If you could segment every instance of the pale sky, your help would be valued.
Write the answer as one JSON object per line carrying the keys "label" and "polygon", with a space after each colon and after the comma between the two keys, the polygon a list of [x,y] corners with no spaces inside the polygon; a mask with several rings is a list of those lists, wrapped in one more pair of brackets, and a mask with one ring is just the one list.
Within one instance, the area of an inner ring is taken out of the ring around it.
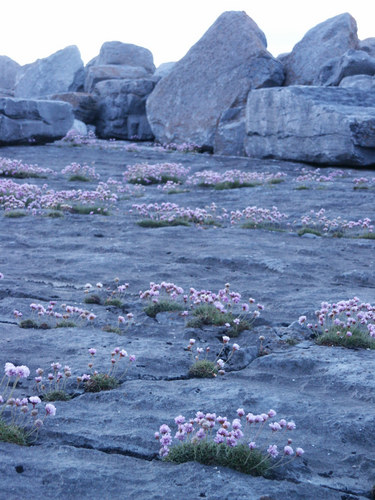
{"label": "pale sky", "polygon": [[269,51],[275,56],[281,53],[290,51],[309,29],[331,17],[348,11],[357,21],[359,39],[375,37],[375,0],[255,0],[137,0],[1,0],[0,55],[7,55],[22,65],[47,56],[69,45],[78,45],[84,64],[98,54],[103,42],[115,40],[147,47],[153,53],[155,65],[182,58],[189,49],[205,32],[222,12],[230,10],[243,10],[257,23],[267,37]]}

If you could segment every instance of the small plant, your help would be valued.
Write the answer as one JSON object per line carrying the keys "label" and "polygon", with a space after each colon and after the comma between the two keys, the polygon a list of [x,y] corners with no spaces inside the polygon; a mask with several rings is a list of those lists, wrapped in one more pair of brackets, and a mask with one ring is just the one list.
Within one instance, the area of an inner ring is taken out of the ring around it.
{"label": "small plant", "polygon": [[69,175],[69,181],[75,181],[88,182],[100,179],[100,175],[96,173],[95,168],[85,164],[81,165],[78,163],[72,163],[64,168],[61,172],[64,175]]}
{"label": "small plant", "polygon": [[[107,373],[101,373],[93,369],[93,360],[96,353],[96,348],[89,348],[89,354],[91,355],[92,359],[88,364],[90,370],[90,374],[84,374],[80,377],[77,377],[78,386],[82,381],[84,384],[84,388],[85,392],[97,392],[111,390],[118,386],[121,378],[125,376],[131,365],[135,362],[136,358],[134,355],[128,355],[127,351],[118,347],[116,347],[111,353],[110,367]],[[117,368],[121,360],[127,358],[128,362],[124,370],[118,375],[116,374]]]}
{"label": "small plant", "polygon": [[[20,379],[27,378],[30,374],[30,370],[26,365],[16,366],[12,363],[5,363],[4,376],[0,383],[0,441],[5,441],[24,446],[29,444],[32,440],[36,438],[39,430],[42,427],[47,416],[56,414],[56,407],[50,403],[45,406],[44,415],[40,415],[39,408],[41,401],[38,396],[32,396],[28,398],[14,398],[13,394]],[[11,380],[14,376],[14,381],[12,385]]]}
{"label": "small plant", "polygon": [[[272,409],[267,413],[256,415],[249,413],[245,416],[245,411],[240,407],[237,411],[237,417],[231,422],[225,417],[218,416],[214,413],[197,412],[195,418],[187,420],[181,415],[175,418],[177,431],[174,437],[178,444],[171,447],[173,439],[170,427],[165,424],[161,425],[159,431],[155,433],[155,439],[159,441],[161,446],[159,454],[166,461],[177,463],[184,463],[190,461],[195,461],[208,465],[220,465],[230,467],[238,471],[256,476],[263,476],[273,469],[289,463],[296,458],[304,455],[304,451],[301,447],[294,450],[291,446],[292,440],[285,436],[296,427],[294,422],[283,419],[267,424],[272,434],[285,439],[287,443],[280,452],[276,443],[268,446],[258,445],[258,439],[267,422],[276,416],[276,412]],[[216,423],[219,428],[215,431]],[[244,417],[245,422],[240,420]]]}
{"label": "small plant", "polygon": [[303,227],[302,229],[298,230],[298,234],[299,236],[303,236],[305,234],[312,234],[318,236],[322,236],[322,233],[318,230],[313,228],[307,227]]}
{"label": "small plant", "polygon": [[328,235],[334,237],[352,236],[356,237],[360,237],[364,234],[368,234],[373,232],[374,227],[370,218],[359,219],[356,221],[343,219],[339,216],[334,218],[330,218],[326,215],[324,207],[317,211],[312,210],[307,214],[302,216],[301,221],[303,234],[307,232],[320,235]]}
{"label": "small plant", "polygon": [[122,299],[126,291],[129,286],[129,283],[119,284],[119,278],[116,277],[114,280],[114,285],[105,285],[100,282],[96,283],[95,288],[92,284],[88,283],[84,286],[86,296],[84,300],[85,303],[101,305],[114,306],[118,308],[122,308],[123,304]]}
{"label": "small plant", "polygon": [[[336,345],[351,348],[360,348],[375,349],[375,307],[369,303],[361,303],[358,296],[348,300],[335,303],[321,302],[321,309],[314,312],[318,322],[314,324],[307,322],[306,327],[317,333],[316,342],[323,345]],[[307,320],[306,316],[300,316],[299,321],[300,325],[304,325]]]}
{"label": "small plant", "polygon": [[[216,205],[212,204],[210,207],[202,208],[197,207],[193,209],[189,207],[182,207],[176,204],[168,202],[164,202],[160,204],[156,203],[150,204],[133,204],[130,213],[134,213],[134,209],[143,219],[140,224],[144,227],[161,227],[175,225],[188,225],[191,223],[203,226],[210,225],[220,225],[221,221],[227,216],[226,212],[223,208],[223,215],[221,216],[216,214]],[[150,221],[147,226],[146,221]]]}
{"label": "small plant", "polygon": [[151,318],[155,318],[159,313],[164,312],[168,312],[181,311],[184,309],[183,305],[175,301],[171,300],[162,299],[148,305],[144,309],[145,314]]}
{"label": "small plant", "polygon": [[52,371],[48,373],[46,379],[43,379],[44,370],[41,368],[37,368],[36,371],[37,376],[34,379],[38,393],[45,401],[67,401],[72,398],[66,391],[66,385],[71,376],[71,370],[69,366],[65,365],[61,372],[62,366],[59,362],[53,362],[51,365]]}
{"label": "small plant", "polygon": [[[196,339],[190,339],[187,349],[191,354],[193,360],[193,364],[189,370],[189,376],[199,378],[212,378],[217,376],[217,374],[221,375],[225,375],[225,366],[230,360],[235,352],[240,349],[239,345],[234,343],[231,350],[229,344],[230,338],[227,336],[223,336],[222,339],[223,345],[213,361],[207,359],[210,352],[210,348],[208,345],[205,349],[201,347],[197,347],[195,356],[193,353],[193,347],[196,343]],[[201,354],[205,353],[204,359],[199,359]],[[226,357],[225,361],[221,358]]]}
{"label": "small plant", "polygon": [[149,302],[147,306],[144,308],[144,312],[150,317],[155,318],[158,313],[163,312],[183,311],[187,298],[181,298],[184,290],[180,287],[170,282],[163,282],[159,283],[150,282],[150,288],[147,290],[139,292],[140,298]]}
{"label": "small plant", "polygon": [[124,335],[127,330],[134,324],[134,316],[132,313],[128,313],[125,317],[120,315],[119,317],[118,315],[118,326],[106,325],[103,327],[103,331],[109,332],[111,333],[115,333],[119,335]]}
{"label": "small plant", "polygon": [[275,184],[283,181],[286,174],[279,172],[275,174],[255,172],[243,172],[237,169],[228,170],[221,174],[221,173],[210,170],[205,170],[196,173],[187,179],[187,185],[197,185],[200,187],[212,187],[217,190],[233,189],[259,186],[266,183]]}
{"label": "small plant", "polygon": [[50,174],[54,174],[54,171],[48,168],[42,168],[37,165],[33,165],[25,164],[19,160],[1,157],[0,158],[0,177],[9,177],[21,179],[30,178],[46,178]]}
{"label": "small plant", "polygon": [[146,163],[142,164],[128,165],[124,174],[124,180],[129,183],[145,185],[158,184],[164,184],[171,180],[174,183],[181,183],[182,179],[187,176],[190,169],[189,167],[184,167],[180,164],[174,163],[163,163],[151,165]]}
{"label": "small plant", "polygon": [[175,218],[177,219],[169,220],[160,220],[146,219],[138,221],[137,223],[140,227],[149,228],[173,227],[176,226],[190,226],[190,224],[185,220],[181,218]]}
{"label": "small plant", "polygon": [[[77,327],[76,323],[71,318],[75,316],[80,320],[84,322],[92,322],[96,319],[96,315],[89,311],[78,307],[64,304],[61,305],[62,313],[55,311],[56,301],[50,301],[47,307],[41,304],[33,303],[30,304],[31,313],[35,318],[27,318],[20,321],[19,326],[26,329],[28,328],[43,329],[58,328]],[[20,319],[23,317],[23,313],[16,309],[12,312],[16,319]]]}
{"label": "small plant", "polygon": [[5,211],[4,216],[8,218],[21,218],[26,216],[27,214],[25,211],[21,210],[9,210]]}

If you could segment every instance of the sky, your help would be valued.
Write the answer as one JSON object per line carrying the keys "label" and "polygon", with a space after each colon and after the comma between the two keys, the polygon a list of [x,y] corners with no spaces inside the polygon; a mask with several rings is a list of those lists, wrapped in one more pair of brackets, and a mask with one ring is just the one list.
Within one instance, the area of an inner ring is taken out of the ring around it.
{"label": "sky", "polygon": [[357,21],[359,39],[375,37],[375,0],[255,0],[84,0],[0,0],[2,25],[0,31],[0,55],[7,55],[22,65],[47,56],[69,45],[78,45],[84,64],[96,56],[104,42],[115,40],[148,48],[153,53],[155,65],[181,59],[193,44],[197,42],[222,12],[230,10],[244,10],[258,25],[267,37],[269,51],[275,56],[290,51],[309,29],[331,17],[348,11]]}

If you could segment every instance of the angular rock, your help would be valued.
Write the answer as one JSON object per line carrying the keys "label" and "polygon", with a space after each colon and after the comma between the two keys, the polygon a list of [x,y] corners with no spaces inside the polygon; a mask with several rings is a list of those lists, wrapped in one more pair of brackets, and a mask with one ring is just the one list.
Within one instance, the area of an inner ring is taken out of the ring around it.
{"label": "angular rock", "polygon": [[360,41],[359,42],[358,48],[368,53],[371,57],[375,57],[375,37],[371,37]]}
{"label": "angular rock", "polygon": [[375,91],[375,76],[363,75],[356,75],[354,76],[350,76],[343,78],[340,82],[339,86],[345,88],[356,88],[365,91]]}
{"label": "angular rock", "polygon": [[39,100],[28,100],[8,98],[0,98],[0,145],[25,143],[32,142],[40,143],[51,142],[61,138],[66,135],[73,122],[73,113],[72,108],[68,103]]}
{"label": "angular rock", "polygon": [[173,62],[165,62],[167,63],[163,63],[159,66],[157,68],[154,73],[154,76],[159,78],[163,78],[169,74],[175,65],[177,63]]}
{"label": "angular rock", "polygon": [[245,116],[245,111],[244,107],[231,108],[222,114],[215,135],[214,152],[221,155],[240,156],[245,156],[244,140],[246,135]]}
{"label": "angular rock", "polygon": [[363,166],[375,164],[375,95],[354,89],[292,86],[287,88],[269,89],[261,89],[253,91],[249,94],[246,112],[246,132],[245,145],[246,153],[252,157],[281,159],[323,164]]}
{"label": "angular rock", "polygon": [[15,87],[15,97],[30,98],[37,98],[56,93],[73,92],[83,88],[84,68],[78,48],[75,46],[69,46],[43,59],[39,59],[33,63],[27,66]]}
{"label": "angular rock", "polygon": [[244,105],[249,91],[253,88],[281,85],[284,77],[281,63],[275,60],[266,49],[266,41],[263,33],[252,19],[243,12],[230,11],[222,14],[203,36],[173,68],[169,75],[161,79],[147,101],[147,114],[153,133],[160,143],[177,142],[193,142],[212,149],[217,124],[223,112],[232,107],[240,107]]}
{"label": "angular rock", "polygon": [[119,65],[109,65],[95,66],[96,65],[89,67],[86,73],[84,88],[86,92],[92,92],[96,84],[100,81],[118,79],[139,79],[151,76],[151,73],[141,66]]}
{"label": "angular rock", "polygon": [[318,78],[321,85],[332,86],[337,86],[344,77],[356,75],[375,75],[375,57],[371,57],[367,52],[360,50],[349,50],[342,56],[338,58],[335,58],[328,62],[321,70]]}
{"label": "angular rock", "polygon": [[98,66],[109,65],[120,65],[142,67],[148,72],[153,73],[155,70],[152,53],[146,48],[131,44],[119,42],[120,41],[112,41],[110,42],[105,42],[102,46],[99,54],[97,58],[95,58],[94,64]]}
{"label": "angular rock", "polygon": [[357,27],[355,19],[349,13],[345,13],[329,19],[324,22],[319,24],[307,32],[300,42],[295,45],[289,56],[283,56],[283,62],[286,75],[284,85],[319,85],[319,74],[322,67],[333,58],[342,56],[348,49],[357,49],[359,41],[357,35]]}
{"label": "angular rock", "polygon": [[152,91],[156,82],[152,79],[139,79],[137,80],[111,80],[100,82],[95,86],[95,94],[97,101],[98,109],[96,125],[97,135],[102,138],[108,138],[150,140],[154,137],[146,117],[145,105],[147,97]]}
{"label": "angular rock", "polygon": [[95,120],[97,109],[97,105],[95,100],[92,94],[88,93],[78,92],[68,92],[66,93],[54,94],[46,97],[50,100],[61,101],[68,102],[73,108],[74,117],[79,120],[87,124],[93,124]]}
{"label": "angular rock", "polygon": [[16,77],[21,67],[17,62],[6,56],[0,56],[0,89],[5,91],[13,90],[16,82]]}

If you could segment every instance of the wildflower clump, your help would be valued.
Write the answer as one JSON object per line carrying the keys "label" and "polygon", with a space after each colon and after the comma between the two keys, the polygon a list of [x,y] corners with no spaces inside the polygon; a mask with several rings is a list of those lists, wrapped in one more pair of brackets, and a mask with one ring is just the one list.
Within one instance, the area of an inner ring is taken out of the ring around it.
{"label": "wildflower clump", "polygon": [[190,168],[178,163],[162,163],[156,164],[140,163],[142,164],[128,165],[123,175],[124,177],[124,181],[129,183],[146,185],[157,184],[164,184],[169,181],[180,184],[184,178],[188,175]]}
{"label": "wildflower clump", "polygon": [[[87,392],[97,392],[115,389],[136,359],[135,355],[128,355],[127,351],[117,346],[111,353],[110,366],[107,372],[99,372],[93,368],[93,360],[96,353],[96,348],[90,348],[89,352],[91,359],[88,365],[90,372],[89,374],[84,374],[77,378],[78,386],[82,381],[84,384],[84,390]],[[117,367],[121,364],[122,366],[124,360],[128,360],[126,365],[120,373]]]}
{"label": "wildflower clump", "polygon": [[100,175],[96,173],[95,168],[85,164],[82,165],[74,162],[66,167],[60,172],[64,175],[69,175],[69,181],[78,181],[87,182],[97,180],[100,178]]}
{"label": "wildflower clump", "polygon": [[40,167],[38,165],[34,165],[26,164],[19,160],[4,157],[0,157],[0,177],[9,177],[21,179],[28,178],[44,178],[51,174],[55,174],[52,169]]}
{"label": "wildflower clump", "polygon": [[302,315],[299,319],[299,323],[306,326],[317,334],[316,343],[323,345],[336,345],[351,348],[366,348],[375,349],[375,306],[369,303],[361,302],[358,297],[353,297],[352,299],[344,300],[334,303],[322,302],[319,310],[315,311],[316,323],[306,323],[307,317]]}
{"label": "wildflower clump", "polygon": [[75,319],[85,323],[89,322],[91,323],[96,319],[96,315],[89,311],[76,306],[61,304],[61,312],[55,311],[56,301],[50,301],[49,304],[45,306],[39,303],[30,303],[31,316],[30,318],[22,319],[23,313],[16,309],[13,312],[14,317],[20,320],[19,327],[24,328],[47,329],[54,328],[73,327],[77,326],[74,320]]}
{"label": "wildflower clump", "polygon": [[[173,440],[172,431],[168,425],[162,424],[154,436],[161,446],[159,453],[164,460],[176,463],[184,463],[190,461],[196,461],[208,465],[218,465],[227,466],[244,473],[256,476],[266,475],[272,469],[285,465],[305,453],[301,447],[293,448],[289,435],[296,427],[295,423],[284,419],[271,421],[276,416],[276,412],[272,409],[267,413],[258,414],[248,413],[245,417],[245,411],[240,407],[237,411],[237,417],[231,421],[226,417],[218,416],[214,413],[197,412],[194,418],[188,420],[181,414],[174,419],[178,429],[173,438],[179,443],[171,447]],[[261,433],[268,429],[273,437],[272,444],[268,444],[270,439],[262,439]],[[280,442],[283,442],[280,449]]]}
{"label": "wildflower clump", "polygon": [[14,398],[13,395],[19,380],[26,378],[30,375],[30,371],[28,367],[24,365],[16,366],[13,363],[7,362],[4,368],[4,375],[0,383],[0,440],[21,445],[26,445],[30,443],[32,437],[36,437],[39,430],[44,424],[45,419],[50,415],[53,416],[56,412],[55,406],[49,403],[45,405],[44,410],[41,410],[41,399],[37,396],[32,396],[28,398]]}
{"label": "wildflower clump", "polygon": [[104,285],[100,282],[97,282],[95,286],[89,283],[85,284],[84,287],[85,296],[84,303],[113,306],[120,308],[123,306],[122,300],[128,287],[129,287],[129,283],[119,284],[120,279],[116,277],[114,280],[114,285]]}
{"label": "wildflower clump", "polygon": [[163,282],[159,283],[150,282],[150,288],[144,291],[140,291],[139,294],[140,298],[148,301],[148,305],[144,309],[145,313],[150,317],[155,318],[158,313],[163,312],[183,311],[185,299],[181,298],[184,291],[184,289],[170,282]]}
{"label": "wildflower clump", "polygon": [[231,211],[230,216],[230,221],[233,226],[241,221],[242,227],[246,229],[252,229],[261,228],[273,230],[278,230],[282,228],[282,223],[288,216],[284,213],[280,212],[276,206],[273,206],[272,209],[268,209],[255,206],[249,206],[242,210]]}
{"label": "wildflower clump", "polygon": [[51,370],[45,378],[44,375],[44,371],[41,367],[36,369],[36,376],[34,379],[38,393],[42,397],[44,401],[58,401],[56,400],[65,401],[71,399],[70,395],[66,391],[66,385],[71,376],[71,368],[67,365],[63,366],[58,362],[51,363]]}
{"label": "wildflower clump", "polygon": [[233,189],[259,186],[263,184],[276,184],[282,182],[286,176],[286,173],[279,172],[275,174],[256,172],[244,172],[237,169],[232,169],[221,173],[210,170],[205,170],[196,173],[187,179],[187,184],[190,185],[202,187],[212,187],[217,190]]}
{"label": "wildflower clump", "polygon": [[366,217],[362,219],[354,220],[346,220],[341,218],[341,216],[330,218],[326,215],[324,207],[317,211],[312,210],[307,214],[302,216],[300,221],[298,234],[302,235],[306,233],[312,233],[320,236],[327,235],[335,237],[350,236],[365,238],[372,234],[373,234],[374,227],[370,218]]}
{"label": "wildflower clump", "polygon": [[[189,370],[189,376],[197,378],[212,378],[217,376],[217,374],[221,375],[225,375],[225,366],[230,360],[235,352],[241,348],[238,344],[234,343],[231,349],[229,344],[230,338],[227,336],[222,336],[222,346],[213,361],[208,359],[211,350],[209,346],[205,348],[195,346],[195,354],[193,347],[196,343],[195,339],[190,339],[187,349],[191,354],[193,361],[193,363]],[[203,359],[200,358],[201,355],[205,355]]]}

